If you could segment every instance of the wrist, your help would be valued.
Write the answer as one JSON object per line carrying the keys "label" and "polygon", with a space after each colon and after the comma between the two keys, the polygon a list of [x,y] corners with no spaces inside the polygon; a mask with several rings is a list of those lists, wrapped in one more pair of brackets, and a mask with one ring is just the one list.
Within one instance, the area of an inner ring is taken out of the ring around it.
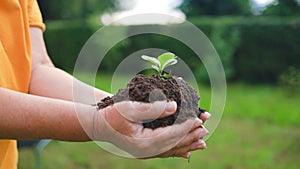
{"label": "wrist", "polygon": [[129,126],[125,126],[126,123],[123,118],[113,105],[96,111],[93,118],[93,125],[90,131],[91,131],[92,140],[114,143],[119,141],[123,137],[119,137],[124,134],[126,135],[126,134],[121,132],[125,129],[127,132]]}
{"label": "wrist", "polygon": [[95,124],[97,120],[96,121],[99,112],[97,110],[95,106],[79,104],[80,105],[75,105],[75,109],[79,123],[80,123],[82,130],[82,132],[86,135],[86,139],[89,141],[96,140],[95,131]]}
{"label": "wrist", "polygon": [[98,111],[97,106],[85,105],[83,106],[76,106],[76,111],[78,119],[83,130],[87,136],[89,140],[94,141],[101,141],[108,142],[111,140],[109,134],[110,136],[110,129],[109,127],[110,125],[106,118],[105,114],[111,113],[110,107],[108,107],[104,109],[99,110]]}

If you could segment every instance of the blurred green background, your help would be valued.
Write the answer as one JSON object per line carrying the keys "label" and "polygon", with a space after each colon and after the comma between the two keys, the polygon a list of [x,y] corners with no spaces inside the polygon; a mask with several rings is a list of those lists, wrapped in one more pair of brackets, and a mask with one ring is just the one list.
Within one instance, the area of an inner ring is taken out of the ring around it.
{"label": "blurred green background", "polygon": [[[279,169],[283,168],[294,169],[300,169],[299,155],[300,149],[300,53],[300,0],[233,0],[229,1],[213,0],[169,0],[172,8],[183,12],[188,20],[205,33],[216,49],[224,65],[227,81],[227,98],[225,108],[221,122],[216,130],[207,141],[208,148],[203,151],[193,152],[190,164],[185,160],[176,158],[144,160],[127,159],[113,155],[103,150],[93,143],[74,143],[53,141],[42,151],[42,167],[46,169],[55,168],[64,168],[87,169],[97,168],[118,169],[162,169],[166,168],[179,169],[186,168],[195,169],[201,168],[214,169],[218,168],[231,169]],[[83,45],[92,34],[104,25],[99,20],[103,14],[112,13],[131,9],[138,0],[133,1],[111,0],[80,0],[76,1],[66,0],[62,1],[56,0],[46,1],[38,0],[47,27],[45,38],[49,54],[56,66],[61,68],[72,74],[75,62]],[[120,42],[109,51],[100,66],[101,70],[96,79],[96,87],[110,92],[111,77],[118,64],[127,56],[136,51],[147,48],[160,48],[173,52],[184,60],[194,73],[198,83],[201,96],[200,106],[210,108],[211,90],[206,70],[197,57],[186,45],[169,37],[152,34],[144,34],[128,38]],[[21,148],[19,158],[19,169],[34,168],[35,164],[34,151],[28,148]],[[127,31],[132,31],[140,25],[126,26]],[[153,25],[159,28],[167,28],[175,25]],[[82,76],[80,80],[84,81],[90,77]],[[120,80],[116,83],[125,84],[126,82]],[[146,0],[140,1],[138,3],[146,3]],[[125,26],[112,26],[121,28]],[[162,4],[157,3],[157,8]]]}

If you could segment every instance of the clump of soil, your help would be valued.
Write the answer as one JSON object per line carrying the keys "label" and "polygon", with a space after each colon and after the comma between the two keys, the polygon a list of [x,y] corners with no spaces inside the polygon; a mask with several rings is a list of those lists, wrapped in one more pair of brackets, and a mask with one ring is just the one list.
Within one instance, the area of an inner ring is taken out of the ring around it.
{"label": "clump of soil", "polygon": [[152,75],[151,77],[139,74],[132,78],[125,89],[120,89],[115,95],[111,97],[107,97],[97,103],[98,108],[101,109],[111,105],[115,103],[128,100],[133,101],[150,102],[159,101],[163,100],[176,101],[177,105],[177,110],[174,115],[159,119],[149,119],[143,123],[144,127],[153,129],[166,126],[171,125],[175,123],[181,123],[190,118],[200,117],[200,114],[206,111],[198,107],[198,102],[200,99],[200,97],[196,91],[182,79],[175,76],[173,76],[170,78],[165,78],[159,75]]}

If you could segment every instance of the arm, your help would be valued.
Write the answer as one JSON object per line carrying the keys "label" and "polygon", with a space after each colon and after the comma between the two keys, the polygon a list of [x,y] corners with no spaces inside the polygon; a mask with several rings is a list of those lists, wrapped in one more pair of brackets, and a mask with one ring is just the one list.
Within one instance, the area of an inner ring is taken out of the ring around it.
{"label": "arm", "polygon": [[[76,89],[80,89],[81,99],[76,98],[77,102],[88,104],[92,104],[107,96],[112,95],[108,93],[98,89],[92,87],[86,84],[81,82],[62,70],[55,68],[53,64],[48,56],[43,38],[43,33],[41,29],[32,27],[30,29],[32,48],[32,73],[30,85],[30,94],[66,100],[73,101],[73,83],[76,83]],[[92,97],[86,93],[94,93],[95,94],[96,100]]]}
{"label": "arm", "polygon": [[[31,95],[13,91],[8,89],[0,88],[0,139],[44,139],[48,138],[60,140],[77,141],[86,141],[90,140],[80,124],[74,106],[76,105],[72,102],[54,99]],[[93,107],[82,104],[76,103],[82,110],[91,114],[97,112]],[[91,116],[87,116],[86,120],[90,120]]]}
{"label": "arm", "polygon": [[[206,146],[204,141],[200,139],[209,133],[205,128],[198,128],[202,125],[202,121],[192,120],[181,125],[172,126],[155,130],[143,128],[140,122],[133,121],[128,119],[140,118],[141,119],[149,119],[157,117],[164,117],[173,114],[176,110],[176,106],[171,105],[169,110],[165,110],[166,104],[155,103],[154,109],[149,109],[145,112],[139,112],[139,107],[145,107],[144,104],[128,102],[119,103],[97,112],[89,106],[77,104],[77,111],[81,124],[86,129],[85,133],[78,122],[79,120],[74,115],[74,107],[70,106],[71,102],[64,102],[60,107],[62,111],[53,113],[53,119],[61,117],[66,113],[67,119],[58,119],[62,122],[69,120],[75,125],[65,129],[65,132],[71,133],[75,132],[82,133],[77,137],[86,139],[86,131],[93,140],[100,140],[110,142],[132,154],[139,158],[176,156],[188,158],[189,152],[199,149],[204,149]],[[54,67],[47,54],[41,29],[36,28],[30,28],[31,35],[33,58],[32,76],[30,88],[30,93],[37,95],[67,100],[73,100],[72,89],[73,83],[77,83],[77,90],[79,87],[81,97],[79,102],[88,104],[95,103],[94,97],[86,97],[87,93],[94,91],[95,96],[98,100],[109,95],[108,93],[91,87],[75,79],[68,74]],[[204,121],[209,118],[209,113],[204,113],[201,118]],[[70,134],[68,137],[62,138],[67,140],[75,136]],[[144,137],[146,140],[140,142],[140,137]],[[60,102],[57,100],[51,100],[54,102]],[[57,123],[54,119],[53,125]],[[51,127],[48,129],[53,132]],[[146,150],[153,150],[150,152],[144,150]],[[57,138],[62,139],[59,136]]]}
{"label": "arm", "polygon": [[93,106],[56,99],[48,98],[21,93],[2,88],[0,88],[0,126],[0,139],[39,139],[48,138],[69,141],[89,141],[91,137],[93,140],[104,141],[112,143],[139,158],[162,157],[176,156],[181,157],[188,158],[190,151],[206,148],[205,142],[198,139],[208,134],[206,128],[200,128],[202,122],[198,120],[189,120],[183,124],[160,128],[154,130],[150,129],[145,129],[140,122],[143,119],[158,117],[164,117],[173,114],[176,110],[174,103],[157,102],[150,106],[146,103],[132,102],[122,102],[106,108],[98,112]]}
{"label": "arm", "polygon": [[[73,98],[72,93],[72,89],[73,77],[54,67],[47,55],[42,36],[42,32],[37,28],[31,28],[31,32],[33,56],[32,73],[30,85],[30,94],[26,94],[6,89],[0,88],[0,139],[36,139],[47,138],[70,141],[87,141],[91,138],[94,140],[110,142],[140,158],[177,156],[187,158],[190,151],[201,149],[205,148],[205,142],[199,139],[208,134],[206,128],[201,128],[202,120],[193,119],[189,120],[182,124],[155,129],[145,129],[140,122],[144,119],[153,119],[157,117],[165,117],[176,112],[176,102],[156,102],[152,104],[127,101],[115,104],[99,111],[87,104],[93,103],[93,99],[82,99],[83,103],[70,102]],[[98,98],[104,97],[110,94],[91,87],[75,80],[80,86],[82,92],[94,90]],[[202,117],[204,121],[208,117]]]}
{"label": "arm", "polygon": [[94,113],[98,113],[94,107],[85,104],[96,103],[92,97],[81,98],[81,103],[70,102],[73,100],[72,91],[73,82],[78,84],[83,97],[86,92],[94,91],[97,100],[110,95],[109,93],[96,89],[77,80],[62,70],[55,68],[47,54],[46,48],[44,43],[42,29],[32,27],[34,28],[30,28],[32,52],[32,71],[30,85],[29,94],[25,94],[6,89],[0,88],[0,139],[39,139],[48,138],[60,140],[77,141],[86,141],[91,140],[81,126],[74,106],[79,107],[86,113],[89,113],[84,120],[91,121]]}

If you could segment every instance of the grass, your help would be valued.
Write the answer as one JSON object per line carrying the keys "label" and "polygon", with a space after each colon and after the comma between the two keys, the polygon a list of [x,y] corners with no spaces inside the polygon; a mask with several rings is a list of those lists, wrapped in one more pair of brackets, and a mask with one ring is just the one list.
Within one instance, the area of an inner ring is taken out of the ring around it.
{"label": "grass", "polygon": [[[201,168],[212,169],[253,169],[257,168],[264,169],[296,169],[300,168],[299,154],[300,150],[300,136],[299,132],[300,128],[300,116],[299,105],[300,96],[288,97],[281,88],[274,86],[252,86],[244,84],[228,84],[226,107],[221,122],[215,131],[207,141],[208,148],[203,151],[193,152],[191,162],[187,164],[187,160],[175,158],[143,160],[127,159],[110,154],[93,143],[73,143],[53,141],[44,149],[42,156],[43,169],[61,168],[84,169],[104,168],[109,169],[180,169],[184,168],[191,169]],[[30,169],[34,167],[34,160],[33,151],[29,149],[22,149],[20,152],[19,169]],[[200,85],[201,103],[203,107],[210,107],[210,91],[209,87]],[[109,85],[110,81],[109,76],[102,75],[101,78],[96,79],[96,86],[104,89],[110,91]],[[126,81],[124,77],[119,83],[124,85]]]}
{"label": "grass", "polygon": [[[129,169],[180,169],[184,168],[193,169],[204,167],[208,169],[224,168],[245,169],[259,168],[264,169],[279,169],[283,168],[298,169],[300,165],[298,158],[300,147],[298,143],[300,138],[298,132],[300,128],[298,127],[278,126],[265,123],[256,123],[250,120],[244,119],[237,120],[230,118],[224,118],[220,125],[207,142],[208,146],[207,150],[192,153],[191,163],[187,163],[187,160],[175,158],[163,159],[139,160],[123,158],[115,156],[101,149],[93,143],[72,143],[52,141],[43,152],[42,158],[43,168],[48,169],[64,168],[81,169],[86,168]],[[20,169],[33,168],[33,160],[32,151],[26,150],[20,151]]]}

